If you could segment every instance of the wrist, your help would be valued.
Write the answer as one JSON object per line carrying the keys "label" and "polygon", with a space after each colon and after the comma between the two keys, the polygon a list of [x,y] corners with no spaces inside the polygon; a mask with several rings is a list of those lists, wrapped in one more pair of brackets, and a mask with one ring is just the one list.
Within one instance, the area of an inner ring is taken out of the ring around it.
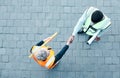
{"label": "wrist", "polygon": [[71,36],[74,37],[76,36],[72,34]]}
{"label": "wrist", "polygon": [[70,45],[69,41],[68,43],[67,41],[66,45]]}
{"label": "wrist", "polygon": [[71,44],[67,43],[65,44],[68,46]]}
{"label": "wrist", "polygon": [[44,38],[43,42],[47,41],[45,40]]}
{"label": "wrist", "polygon": [[72,35],[73,38],[76,36]]}
{"label": "wrist", "polygon": [[70,35],[75,37],[75,35],[77,34],[73,33]]}

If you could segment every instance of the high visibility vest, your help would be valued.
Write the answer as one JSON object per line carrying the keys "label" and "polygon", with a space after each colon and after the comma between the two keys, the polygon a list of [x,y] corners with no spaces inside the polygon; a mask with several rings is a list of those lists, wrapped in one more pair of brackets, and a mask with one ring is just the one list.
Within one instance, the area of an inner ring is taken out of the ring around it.
{"label": "high visibility vest", "polygon": [[[88,35],[94,35],[94,33],[98,30],[103,30],[109,26],[108,24],[105,25],[103,24],[107,22],[110,23],[110,19],[105,15],[104,14],[104,19],[101,21],[93,25],[91,26],[93,27],[89,27],[92,21],[91,20],[92,13],[97,10],[98,10],[98,9],[91,7],[92,8],[88,9],[88,13],[90,14],[86,20],[83,26],[83,31]],[[106,20],[107,20],[107,21],[106,22]],[[103,27],[103,25],[104,25],[104,26]]]}
{"label": "high visibility vest", "polygon": [[[47,68],[47,69],[50,69],[53,68],[54,65],[54,61],[55,61],[54,51],[51,49],[51,50],[49,50],[50,53],[49,53],[49,55],[45,61],[39,60],[36,57],[35,55],[36,55],[39,49],[39,47],[38,46],[35,46],[32,48],[33,51],[35,51],[35,53],[33,53],[33,56],[32,56],[33,58],[40,66]],[[45,49],[48,49],[48,47],[47,46],[41,46],[41,48],[45,48]],[[35,50],[36,49],[36,50]],[[37,51],[37,52],[36,52]]]}
{"label": "high visibility vest", "polygon": [[95,35],[93,34],[97,31],[95,30],[103,30],[109,26],[110,25],[107,25],[103,26],[103,24],[107,21],[103,21],[105,20],[106,17],[107,19],[106,15],[104,19],[104,20],[101,21],[93,25],[91,26],[93,27],[89,27],[91,23],[91,16],[89,16],[86,21],[83,27],[83,30],[86,34],[91,35]]}

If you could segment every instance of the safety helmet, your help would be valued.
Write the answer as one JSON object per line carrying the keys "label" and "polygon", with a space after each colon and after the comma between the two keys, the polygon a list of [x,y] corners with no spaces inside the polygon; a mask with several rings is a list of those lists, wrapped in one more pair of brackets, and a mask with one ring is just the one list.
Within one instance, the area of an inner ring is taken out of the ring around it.
{"label": "safety helmet", "polygon": [[102,12],[98,10],[97,10],[94,12],[93,13],[91,17],[92,22],[95,23],[100,22],[102,20],[104,16]]}
{"label": "safety helmet", "polygon": [[36,55],[36,58],[39,60],[45,61],[47,59],[48,55],[48,51],[44,49],[41,49],[41,51],[40,49]]}

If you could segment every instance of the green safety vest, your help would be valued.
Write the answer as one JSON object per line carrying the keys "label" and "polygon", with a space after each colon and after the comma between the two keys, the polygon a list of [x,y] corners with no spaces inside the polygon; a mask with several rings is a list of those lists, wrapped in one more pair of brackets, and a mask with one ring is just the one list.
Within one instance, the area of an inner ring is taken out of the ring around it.
{"label": "green safety vest", "polygon": [[83,26],[83,31],[88,35],[92,35],[90,36],[94,35],[94,33],[98,30],[102,30],[108,27],[109,26],[103,26],[103,25],[105,22],[105,20],[101,20],[103,21],[97,23],[93,25],[91,26],[93,27],[89,27],[91,22],[91,14],[87,19],[84,25]]}

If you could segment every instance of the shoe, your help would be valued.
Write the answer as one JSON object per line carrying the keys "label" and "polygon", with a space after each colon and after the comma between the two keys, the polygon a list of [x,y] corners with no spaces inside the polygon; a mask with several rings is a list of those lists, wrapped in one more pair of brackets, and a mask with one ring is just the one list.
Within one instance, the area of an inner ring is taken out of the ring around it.
{"label": "shoe", "polygon": [[89,40],[92,36],[89,36],[88,39]]}
{"label": "shoe", "polygon": [[100,40],[100,37],[96,37],[95,40],[98,41]]}
{"label": "shoe", "polygon": [[77,35],[78,34],[83,34],[85,32],[83,31],[78,31]]}

